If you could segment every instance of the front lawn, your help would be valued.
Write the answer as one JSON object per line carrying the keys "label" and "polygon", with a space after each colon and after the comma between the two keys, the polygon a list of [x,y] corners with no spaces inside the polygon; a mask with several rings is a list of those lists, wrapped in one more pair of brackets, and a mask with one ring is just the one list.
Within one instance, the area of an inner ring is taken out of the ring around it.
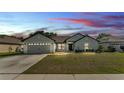
{"label": "front lawn", "polygon": [[38,63],[34,65],[30,68],[24,72],[22,73],[27,74],[90,74],[88,73],[95,74],[107,74],[112,73],[110,74],[120,73],[124,73],[124,53],[98,53],[94,54],[90,53],[84,54],[86,53],[71,53],[73,54],[61,55],[50,55],[45,58]]}

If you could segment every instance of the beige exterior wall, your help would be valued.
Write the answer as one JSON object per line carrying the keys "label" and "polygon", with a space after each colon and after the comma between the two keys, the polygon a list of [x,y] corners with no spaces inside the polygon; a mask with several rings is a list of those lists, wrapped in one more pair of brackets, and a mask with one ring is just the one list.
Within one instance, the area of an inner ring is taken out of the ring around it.
{"label": "beige exterior wall", "polygon": [[15,52],[16,48],[20,46],[19,45],[15,45],[5,44],[0,44],[0,53],[3,52],[9,52],[9,47],[13,48],[12,49],[12,52]]}

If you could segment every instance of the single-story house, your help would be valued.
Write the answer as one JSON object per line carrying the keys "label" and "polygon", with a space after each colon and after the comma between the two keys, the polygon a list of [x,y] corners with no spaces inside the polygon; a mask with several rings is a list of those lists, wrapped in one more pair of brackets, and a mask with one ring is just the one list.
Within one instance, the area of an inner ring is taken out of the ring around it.
{"label": "single-story house", "polygon": [[118,37],[112,36],[110,36],[108,37],[103,38],[100,42],[100,46],[101,45],[106,49],[110,46],[114,47],[116,51],[121,52],[122,52],[122,49],[119,47],[124,46],[124,39]]}
{"label": "single-story house", "polygon": [[5,35],[0,35],[0,53],[7,52],[15,52],[17,48],[19,48],[21,45],[21,40],[18,39],[14,37]]}
{"label": "single-story house", "polygon": [[25,40],[24,38],[23,45],[24,53],[53,53],[57,51],[66,51],[64,52],[73,51],[90,51],[90,50],[94,51],[98,49],[99,45],[99,44],[98,40],[95,39],[87,35],[83,35],[79,33],[72,36],[59,36],[51,37],[47,37],[41,33],[39,32],[37,32],[27,38]]}

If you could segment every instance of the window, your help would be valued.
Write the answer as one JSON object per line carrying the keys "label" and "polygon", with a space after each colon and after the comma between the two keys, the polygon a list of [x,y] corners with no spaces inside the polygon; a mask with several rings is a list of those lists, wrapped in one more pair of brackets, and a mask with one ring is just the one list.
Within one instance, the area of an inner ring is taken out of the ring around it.
{"label": "window", "polygon": [[33,43],[29,44],[32,45],[33,45]]}
{"label": "window", "polygon": [[58,44],[58,49],[64,49],[65,45],[66,44]]}
{"label": "window", "polygon": [[84,44],[84,49],[89,49],[89,44],[87,43]]}
{"label": "window", "polygon": [[39,43],[36,44],[39,45]]}
{"label": "window", "polygon": [[66,44],[62,44],[61,48],[64,49],[65,45]]}
{"label": "window", "polygon": [[50,45],[50,43],[47,44]]}
{"label": "window", "polygon": [[36,45],[36,43],[33,44]]}

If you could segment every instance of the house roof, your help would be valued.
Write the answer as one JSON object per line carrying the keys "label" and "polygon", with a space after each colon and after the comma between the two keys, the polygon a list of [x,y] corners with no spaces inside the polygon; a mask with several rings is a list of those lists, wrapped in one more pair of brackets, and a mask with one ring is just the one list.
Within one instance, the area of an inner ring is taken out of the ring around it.
{"label": "house roof", "polygon": [[86,37],[88,37],[97,41],[98,42],[100,41],[88,35],[85,35],[85,36],[75,41],[74,43]]}
{"label": "house roof", "polygon": [[55,43],[55,40],[49,37],[45,36],[42,32],[38,31],[39,32],[36,32],[28,37],[22,40],[23,42],[28,39],[38,34],[40,34],[54,41]]}
{"label": "house roof", "polygon": [[[96,39],[91,37],[87,35],[83,35],[79,33],[76,34],[71,36],[58,36],[48,37],[44,35],[44,36],[50,39],[55,41],[55,43],[63,43],[67,40],[77,35],[81,35],[82,37],[77,40],[73,41],[74,42],[75,42],[87,36],[91,38],[96,40]],[[42,33],[38,32],[35,33],[27,38],[22,41],[24,41],[28,39],[37,34],[39,34],[43,35]]]}
{"label": "house roof", "polygon": [[21,44],[21,40],[18,39],[14,37],[5,35],[0,35],[0,44]]}
{"label": "house roof", "polygon": [[54,37],[50,37],[55,40],[56,43],[63,43],[66,39],[70,37],[71,36],[52,36]]}
{"label": "house roof", "polygon": [[[81,38],[85,36],[85,35],[80,34],[82,33],[79,33],[75,34],[67,38],[65,41],[77,35],[81,35],[82,37]],[[74,42],[77,41],[76,39]],[[80,39],[80,38],[79,37],[79,39]]]}
{"label": "house roof", "polygon": [[124,39],[114,36],[108,36],[110,37],[105,37],[99,41],[103,42],[101,43],[108,42],[124,42]]}
{"label": "house roof", "polygon": [[[75,34],[71,36],[58,36],[50,37],[56,41],[56,43],[62,43],[71,38],[77,35],[81,35],[83,37],[85,36],[79,33],[78,33],[76,34]],[[80,39],[80,38],[79,37],[79,39]],[[76,41],[76,40],[75,39],[75,41]],[[73,40],[73,42],[74,42],[74,41]]]}

